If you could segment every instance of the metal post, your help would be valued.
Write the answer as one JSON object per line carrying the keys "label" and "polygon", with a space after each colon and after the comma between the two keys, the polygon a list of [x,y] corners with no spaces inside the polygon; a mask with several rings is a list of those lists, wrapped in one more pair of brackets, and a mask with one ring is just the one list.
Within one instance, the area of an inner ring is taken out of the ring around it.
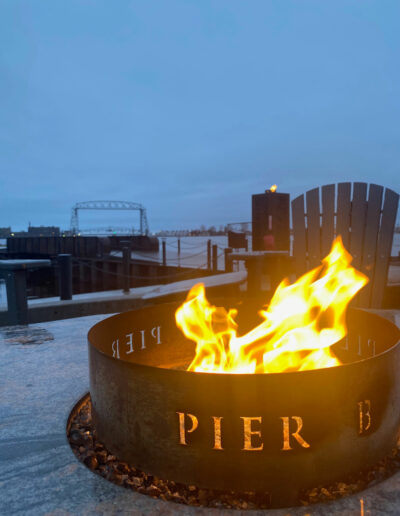
{"label": "metal post", "polygon": [[179,237],[177,241],[178,252],[178,256],[180,257],[181,249],[181,242]]}
{"label": "metal post", "polygon": [[262,257],[258,257],[251,260],[246,260],[247,274],[247,294],[251,296],[256,296],[262,293],[261,279],[262,273],[263,259]]}
{"label": "metal post", "polygon": [[114,284],[112,283],[114,276],[112,275],[111,266],[111,262],[108,260],[103,262],[103,270],[104,286],[104,290],[111,290],[114,288]]}
{"label": "metal post", "polygon": [[97,273],[94,260],[90,260],[89,264],[90,268],[90,292],[95,292],[97,291],[96,287],[97,279]]}
{"label": "metal post", "polygon": [[162,265],[165,266],[166,266],[166,242],[164,239],[162,242]]}
{"label": "metal post", "polygon": [[225,267],[225,272],[232,272],[232,260],[230,259],[230,255],[232,251],[232,249],[230,248],[226,248],[224,249]]}
{"label": "metal post", "polygon": [[27,295],[26,291],[27,287],[26,280],[26,270],[20,269],[16,270],[7,271],[6,278],[7,299],[8,305],[8,324],[13,325],[23,325],[28,324],[28,314]]}
{"label": "metal post", "polygon": [[125,294],[129,294],[130,290],[130,265],[131,251],[130,247],[125,246],[127,247],[123,247],[122,251],[123,257],[123,293]]}
{"label": "metal post", "polygon": [[211,239],[207,240],[207,266],[208,270],[211,270]]}
{"label": "metal post", "polygon": [[105,280],[104,267],[103,269],[104,262],[102,261],[97,261],[99,262],[95,262],[96,267],[98,270],[98,279],[96,287],[97,291],[104,291],[105,289]]}
{"label": "metal post", "polygon": [[216,272],[218,269],[218,245],[213,245],[212,248],[212,268],[213,272]]}
{"label": "metal post", "polygon": [[60,300],[72,300],[72,258],[71,254],[58,254],[59,274],[59,284]]}
{"label": "metal post", "polygon": [[78,272],[78,293],[80,294],[85,292],[85,284],[86,270],[85,263],[83,260],[79,260],[78,267],[77,266]]}

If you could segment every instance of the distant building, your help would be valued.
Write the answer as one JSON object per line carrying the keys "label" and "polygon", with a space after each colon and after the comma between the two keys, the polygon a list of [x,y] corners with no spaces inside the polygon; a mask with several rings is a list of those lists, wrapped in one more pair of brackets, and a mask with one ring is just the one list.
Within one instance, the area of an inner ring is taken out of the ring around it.
{"label": "distant building", "polygon": [[53,226],[39,226],[37,227],[33,226],[29,226],[27,231],[19,231],[11,232],[11,228],[0,228],[0,230],[9,230],[9,233],[4,237],[0,236],[0,238],[13,237],[34,237],[39,236],[37,237],[44,236],[42,237],[60,236],[60,228]]}
{"label": "distant building", "polygon": [[32,226],[28,226],[28,231],[26,236],[32,237],[33,236],[60,236],[60,229],[59,227],[51,226],[37,226],[39,227]]}
{"label": "distant building", "polygon": [[11,236],[11,227],[0,227],[0,238],[2,238],[3,239],[8,237]]}

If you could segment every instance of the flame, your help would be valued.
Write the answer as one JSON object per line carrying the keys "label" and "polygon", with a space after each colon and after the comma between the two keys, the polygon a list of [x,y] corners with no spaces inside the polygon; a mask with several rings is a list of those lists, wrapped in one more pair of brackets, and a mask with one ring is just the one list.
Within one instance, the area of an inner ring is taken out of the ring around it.
{"label": "flame", "polygon": [[204,286],[201,282],[192,287],[185,302],[178,308],[175,315],[177,325],[187,338],[196,342],[196,354],[188,369],[192,371],[220,373],[273,373],[287,371],[299,371],[336,366],[342,364],[329,348],[335,343],[342,339],[347,333],[345,314],[349,302],[368,281],[366,276],[349,265],[353,259],[343,246],[341,237],[337,237],[333,244],[329,255],[322,260],[322,264],[301,277],[291,285],[288,279],[284,279],[277,288],[269,305],[258,313],[264,321],[243,336],[237,336],[236,310],[212,306],[206,298]]}
{"label": "flame", "polygon": [[277,190],[277,186],[278,185],[274,184],[270,187],[270,191],[273,192],[275,192]]}

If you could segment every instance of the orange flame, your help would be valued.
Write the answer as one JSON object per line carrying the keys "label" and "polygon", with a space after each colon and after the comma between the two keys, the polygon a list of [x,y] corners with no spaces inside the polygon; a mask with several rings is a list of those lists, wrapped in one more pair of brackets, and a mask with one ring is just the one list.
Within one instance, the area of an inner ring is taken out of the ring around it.
{"label": "orange flame", "polygon": [[270,191],[273,192],[275,192],[277,190],[277,186],[278,185],[274,184],[270,187]]}
{"label": "orange flame", "polygon": [[238,311],[232,309],[227,311],[222,307],[211,306],[205,296],[204,284],[199,283],[192,287],[185,302],[178,308],[175,315],[177,325],[183,332],[186,337],[196,342],[196,354],[188,369],[192,371],[220,373],[273,373],[287,371],[298,371],[337,366],[341,363],[329,348],[347,334],[345,314],[349,302],[368,281],[366,276],[349,265],[353,259],[343,246],[340,236],[333,243],[330,253],[319,266],[305,274],[292,284],[286,278],[280,283],[268,307],[259,312],[263,322],[243,336],[237,336],[237,325],[234,319]]}

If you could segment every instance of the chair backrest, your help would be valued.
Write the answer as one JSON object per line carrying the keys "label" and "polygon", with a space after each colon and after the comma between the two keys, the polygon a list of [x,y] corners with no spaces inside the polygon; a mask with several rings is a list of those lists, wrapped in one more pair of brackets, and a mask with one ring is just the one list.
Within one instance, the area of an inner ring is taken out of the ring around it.
{"label": "chair backrest", "polygon": [[331,184],[310,190],[292,201],[293,251],[297,275],[318,266],[322,258],[328,254],[333,240],[336,236],[341,235],[345,247],[353,256],[353,266],[368,276],[370,280],[358,296],[358,305],[365,307],[381,308],[386,284],[399,197],[394,191],[375,184],[357,183],[347,183]]}

